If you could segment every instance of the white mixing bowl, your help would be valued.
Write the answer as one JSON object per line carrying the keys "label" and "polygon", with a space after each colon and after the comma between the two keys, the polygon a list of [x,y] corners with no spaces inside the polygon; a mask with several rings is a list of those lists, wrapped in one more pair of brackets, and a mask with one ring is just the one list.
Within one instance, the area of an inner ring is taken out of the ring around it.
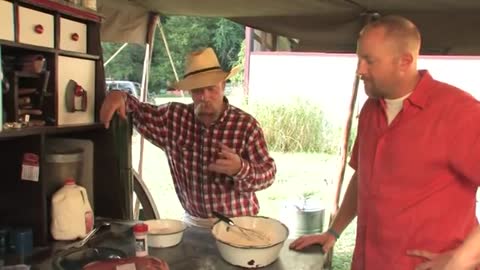
{"label": "white mixing bowl", "polygon": [[148,220],[143,222],[148,225],[148,230],[147,241],[149,247],[160,248],[172,247],[180,243],[183,237],[183,234],[187,226],[183,222],[179,220],[167,219],[160,219],[156,220]]}
{"label": "white mixing bowl", "polygon": [[212,233],[216,240],[217,247],[224,260],[233,265],[248,268],[255,268],[267,266],[272,263],[277,259],[285,241],[288,237],[289,232],[287,227],[279,221],[271,218],[258,216],[246,216],[231,218],[236,225],[255,230],[265,237],[259,237],[247,232],[248,236],[246,236],[237,228],[231,226],[224,222],[220,221],[216,222],[212,228]]}

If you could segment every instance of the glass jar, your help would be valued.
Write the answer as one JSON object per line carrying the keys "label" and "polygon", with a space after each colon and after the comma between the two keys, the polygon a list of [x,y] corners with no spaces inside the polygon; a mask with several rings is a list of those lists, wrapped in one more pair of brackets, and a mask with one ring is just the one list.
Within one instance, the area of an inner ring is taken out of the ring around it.
{"label": "glass jar", "polygon": [[82,3],[83,7],[93,10],[97,11],[97,5],[96,0],[82,0]]}

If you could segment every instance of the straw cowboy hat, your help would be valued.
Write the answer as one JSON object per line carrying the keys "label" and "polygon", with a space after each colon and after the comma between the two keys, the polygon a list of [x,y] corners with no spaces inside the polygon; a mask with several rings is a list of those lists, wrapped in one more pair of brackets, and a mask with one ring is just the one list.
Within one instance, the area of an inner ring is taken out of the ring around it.
{"label": "straw cowboy hat", "polygon": [[185,72],[183,78],[172,85],[174,88],[182,90],[190,90],[215,85],[220,82],[226,80],[237,73],[239,70],[238,66],[227,72],[227,71],[222,70],[216,55],[212,48],[207,48],[190,53],[187,57],[186,60]]}

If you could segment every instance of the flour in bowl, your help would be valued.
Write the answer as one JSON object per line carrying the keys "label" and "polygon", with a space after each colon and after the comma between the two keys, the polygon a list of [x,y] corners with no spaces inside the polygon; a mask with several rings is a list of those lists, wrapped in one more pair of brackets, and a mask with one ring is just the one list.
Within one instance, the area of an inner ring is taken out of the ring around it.
{"label": "flour in bowl", "polygon": [[220,239],[225,242],[233,244],[239,246],[268,246],[272,244],[271,238],[267,235],[261,232],[257,232],[262,235],[262,237],[258,237],[254,235],[247,231],[247,236],[243,233],[236,227],[230,227],[227,233],[221,233]]}
{"label": "flour in bowl", "polygon": [[164,228],[156,228],[150,229],[148,233],[151,234],[164,234],[173,233],[174,231],[174,229],[166,227],[162,227]]}

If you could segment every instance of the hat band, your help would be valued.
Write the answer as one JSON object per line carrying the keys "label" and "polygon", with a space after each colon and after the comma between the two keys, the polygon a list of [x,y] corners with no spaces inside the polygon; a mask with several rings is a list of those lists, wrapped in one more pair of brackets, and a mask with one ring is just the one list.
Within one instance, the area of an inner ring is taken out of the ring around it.
{"label": "hat band", "polygon": [[200,73],[212,70],[215,70],[220,69],[220,66],[214,66],[216,67],[211,67],[198,70],[188,73],[183,76],[184,79],[188,77],[189,76]]}

